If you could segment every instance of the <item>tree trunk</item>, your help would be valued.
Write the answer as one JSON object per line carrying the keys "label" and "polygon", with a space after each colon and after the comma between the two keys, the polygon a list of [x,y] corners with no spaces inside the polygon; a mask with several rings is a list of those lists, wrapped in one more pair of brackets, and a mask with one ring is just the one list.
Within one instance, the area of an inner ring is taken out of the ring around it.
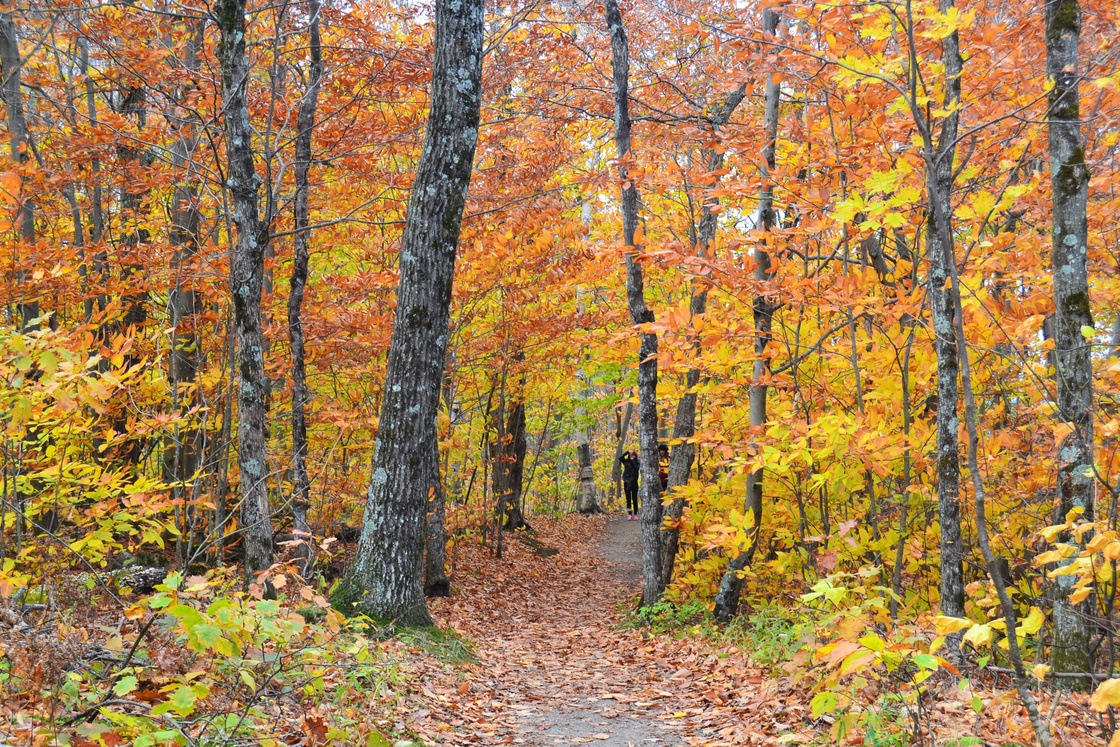
{"label": "tree trunk", "polygon": [[[960,99],[962,63],[958,35],[955,31],[942,41],[942,59],[945,70],[946,87],[944,105],[950,113],[944,118],[936,150],[932,149],[932,140],[926,148],[926,185],[930,211],[927,226],[927,247],[930,263],[927,291],[931,312],[937,361],[937,463],[940,536],[940,601],[942,615],[964,617],[963,547],[960,520],[960,476],[958,430],[958,361],[956,328],[954,324],[957,290],[949,281],[955,260],[951,222],[952,211],[951,196],[959,116],[957,108]],[[950,637],[949,651],[956,651],[958,636]],[[941,0],[940,7],[943,13],[953,5],[949,0]]]}
{"label": "tree trunk", "polygon": [[222,70],[222,100],[227,150],[227,186],[231,196],[234,222],[237,232],[231,267],[231,285],[238,356],[238,454],[241,506],[241,529],[245,546],[246,575],[250,578],[271,566],[273,543],[267,481],[264,343],[261,320],[261,303],[265,250],[270,237],[266,226],[262,226],[258,212],[258,191],[261,181],[255,171],[246,90],[251,76],[247,55],[246,0],[219,0],[214,7],[221,36],[217,54]]}
{"label": "tree trunk", "polygon": [[[170,244],[176,248],[173,257],[174,284],[169,293],[170,325],[173,330],[173,341],[169,355],[169,377],[175,411],[182,417],[198,402],[197,396],[186,398],[180,389],[190,390],[199,373],[198,345],[200,341],[195,329],[200,306],[194,286],[194,264],[198,257],[202,215],[197,207],[198,189],[190,174],[192,158],[196,146],[199,122],[193,113],[175,121],[182,130],[172,149],[172,165],[185,173],[172,192]],[[164,455],[164,471],[166,478],[173,486],[176,497],[180,497],[185,483],[193,478],[198,464],[198,431],[189,426],[184,429],[177,422]],[[183,64],[192,75],[198,72],[206,21],[200,19],[186,45]],[[189,97],[194,85],[193,80],[178,97],[184,107],[190,107]]]}
{"label": "tree trunk", "polygon": [[[687,484],[695,454],[695,445],[691,440],[695,432],[697,394],[693,390],[700,381],[700,369],[692,368],[686,374],[686,391],[679,401],[672,436],[675,444],[672,448],[668,473],[667,489],[671,492],[676,488]],[[679,544],[680,524],[685,504],[683,497],[675,497],[665,510],[665,525],[662,530],[661,547],[661,588],[663,592],[671,582]],[[707,258],[708,250],[717,230],[718,220],[713,208],[720,203],[717,197],[707,197],[703,203],[696,244],[698,256]],[[719,128],[725,125],[734,111],[745,97],[745,84],[725,97],[719,108],[711,115],[712,139],[716,138]],[[690,305],[690,319],[694,320],[706,314],[706,304],[709,287],[704,279],[694,280]],[[703,156],[709,173],[713,174],[723,167],[724,152],[720,147],[704,148]],[[698,333],[693,332],[692,347],[697,354],[700,348]]]}
{"label": "tree trunk", "polygon": [[[1052,251],[1054,308],[1054,361],[1059,420],[1073,429],[1057,444],[1058,462],[1057,484],[1059,501],[1056,523],[1064,522],[1070,510],[1081,509],[1081,520],[1093,521],[1094,503],[1092,367],[1090,347],[1081,330],[1093,327],[1087,277],[1087,189],[1089,180],[1080,126],[1078,54],[1081,14],[1078,0],[1045,0],[1047,76],[1055,83],[1049,94],[1048,133],[1052,195]],[[1059,576],[1053,614],[1054,634],[1052,666],[1055,673],[1092,672],[1087,617],[1092,606],[1088,599],[1074,606],[1069,600],[1075,576]],[[1088,679],[1057,678],[1061,685],[1085,690],[1091,684]],[[1061,540],[1077,546],[1071,535]]]}
{"label": "tree trunk", "polygon": [[579,469],[579,492],[577,496],[577,512],[586,515],[600,513],[601,509],[598,504],[594,482],[594,474],[590,444],[586,431],[581,427],[575,431],[575,437],[577,448],[577,462]]}
{"label": "tree trunk", "polygon": [[449,580],[446,574],[446,536],[445,527],[446,495],[443,488],[438,465],[439,459],[437,440],[433,459],[436,466],[434,483],[428,508],[425,543],[424,592],[425,597],[447,597],[451,595]]}
{"label": "tree trunk", "polygon": [[[102,188],[100,178],[100,159],[93,157],[90,170],[90,194],[92,203],[90,221],[90,244],[97,248],[93,263],[94,285],[101,286],[107,258],[103,249],[99,247],[103,238],[104,221],[102,207]],[[80,64],[85,77],[86,98],[89,128],[94,128],[97,123],[94,83],[90,72],[88,42],[83,39],[79,41]],[[86,324],[93,321],[94,297],[90,297],[85,301],[84,308]],[[107,302],[107,296],[101,292],[94,294],[98,311],[103,311]],[[87,279],[91,278],[88,265],[85,270]]]}
{"label": "tree trunk", "polygon": [[358,551],[336,600],[339,604],[381,619],[394,619],[405,625],[430,625],[422,588],[425,517],[438,460],[431,444],[437,440],[436,418],[445,359],[455,255],[478,134],[480,112],[483,21],[483,0],[437,0],[431,103],[428,126],[402,236],[397,304],[367,501]]}
{"label": "tree trunk", "polygon": [[[643,583],[642,606],[650,606],[657,602],[661,593],[661,562],[660,531],[662,519],[661,487],[659,473],[657,392],[657,364],[658,340],[655,333],[641,333],[638,372],[638,430],[640,450],[641,485],[639,494],[642,548]],[[605,0],[605,18],[611,37],[615,140],[618,155],[624,244],[626,255],[628,305],[632,324],[636,326],[650,324],[656,319],[645,302],[643,269],[639,260],[640,248],[634,243],[638,220],[638,194],[634,181],[629,178],[631,151],[631,120],[629,110],[629,47],[617,0]]]}
{"label": "tree trunk", "polygon": [[509,412],[506,427],[506,442],[503,446],[504,496],[504,529],[515,530],[523,528],[526,524],[521,506],[525,459],[527,450],[525,402],[523,398],[523,391],[519,391],[517,397],[508,407]]}
{"label": "tree trunk", "polygon": [[[743,583],[742,571],[753,562],[761,531],[763,510],[763,469],[757,469],[748,476],[745,503],[746,511],[751,517],[750,535],[746,546],[729,562],[716,596],[714,613],[719,622],[726,624],[738,611]],[[755,340],[756,358],[753,369],[753,383],[749,393],[749,422],[752,430],[761,429],[766,423],[769,365],[765,357],[767,346],[771,338],[772,320],[777,304],[760,290],[755,297],[753,307],[753,319],[756,331]],[[764,232],[768,234],[776,224],[773,206],[773,186],[768,179],[776,166],[776,149],[780,96],[780,84],[774,81],[772,73],[768,71],[766,81],[764,123],[766,138],[764,149],[763,172],[764,185],[761,191],[759,203],[759,222]],[[756,247],[755,252],[756,266],[754,274],[755,280],[764,283],[770,281],[773,274],[769,252],[765,247]],[[764,34],[775,35],[781,18],[776,12],[767,9],[763,13]]]}
{"label": "tree trunk", "polygon": [[[2,93],[6,107],[10,152],[13,161],[24,165],[31,156],[31,139],[23,105],[22,88],[22,63],[13,11],[8,11],[0,15],[0,72],[3,76]],[[23,295],[26,291],[23,285],[28,272],[23,266],[27,264],[27,257],[16,257],[16,263],[21,296],[17,303],[21,331],[31,331],[38,327],[31,322],[39,316],[39,304],[37,300],[28,301]],[[21,194],[22,201],[19,212],[20,237],[24,251],[30,250],[36,241],[35,218],[35,203],[28,195]]]}
{"label": "tree trunk", "polygon": [[[292,498],[295,517],[305,515],[310,503],[310,484],[306,463],[308,449],[305,410],[308,397],[306,374],[302,307],[309,270],[309,176],[312,160],[312,142],[320,83],[323,73],[319,24],[320,6],[318,0],[308,0],[310,62],[307,87],[298,111],[295,163],[296,190],[294,212],[293,268],[287,310],[292,363]],[[297,547],[297,556],[303,560],[305,575],[312,561],[312,546],[309,528],[304,520],[302,527],[296,526],[294,530],[305,533],[304,544]]]}

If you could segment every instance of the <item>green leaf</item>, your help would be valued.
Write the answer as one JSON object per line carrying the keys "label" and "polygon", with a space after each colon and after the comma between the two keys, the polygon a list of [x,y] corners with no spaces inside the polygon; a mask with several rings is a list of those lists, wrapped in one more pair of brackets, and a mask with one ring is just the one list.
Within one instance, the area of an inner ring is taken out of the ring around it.
{"label": "green leaf", "polygon": [[209,694],[209,688],[203,684],[188,685],[184,684],[175,689],[167,701],[158,705],[151,711],[152,715],[160,715],[169,711],[173,711],[183,718],[194,711],[197,700]]}
{"label": "green leaf", "polygon": [[255,691],[257,687],[255,680],[249,672],[243,669],[239,671],[239,678],[251,691]]}
{"label": "green leaf", "polygon": [[939,667],[938,659],[935,655],[918,653],[913,655],[912,660],[920,667],[930,670],[937,670]]}
{"label": "green leaf", "polygon": [[121,678],[113,687],[113,691],[117,696],[122,697],[135,690],[138,682],[136,676],[127,676]]}
{"label": "green leaf", "polygon": [[389,739],[379,732],[377,731],[372,731],[367,735],[366,742],[366,747],[391,747],[392,745]]}
{"label": "green leaf", "polygon": [[839,704],[839,696],[835,693],[827,691],[821,691],[814,696],[811,702],[812,715],[814,719],[820,718],[822,714],[833,712]]}
{"label": "green leaf", "polygon": [[1095,333],[1094,327],[1086,326],[1082,326],[1080,329],[1082,336],[1087,340],[1091,339]]}
{"label": "green leaf", "polygon": [[983,707],[983,703],[980,697],[976,695],[972,695],[971,704],[974,711],[978,715],[982,713]]}
{"label": "green leaf", "polygon": [[224,638],[222,630],[218,626],[208,623],[199,623],[192,626],[189,631],[191,636],[201,646],[212,650],[217,648],[219,643]]}

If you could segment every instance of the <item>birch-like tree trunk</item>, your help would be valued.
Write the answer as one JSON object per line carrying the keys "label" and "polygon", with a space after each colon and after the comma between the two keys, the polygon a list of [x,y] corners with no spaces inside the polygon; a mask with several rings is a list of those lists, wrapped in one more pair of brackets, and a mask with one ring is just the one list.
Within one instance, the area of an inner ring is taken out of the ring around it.
{"label": "birch-like tree trunk", "polygon": [[293,530],[304,543],[297,548],[297,556],[301,558],[305,576],[313,560],[310,528],[305,520],[310,501],[310,484],[306,462],[308,449],[305,411],[308,398],[302,308],[309,271],[309,176],[312,160],[312,142],[320,84],[323,73],[319,17],[321,8],[318,0],[308,0],[309,26],[309,65],[307,87],[298,110],[295,164],[296,188],[294,214],[293,268],[287,307],[292,364],[292,472]]}
{"label": "birch-like tree trunk", "polygon": [[[679,400],[671,439],[673,443],[668,470],[667,491],[687,484],[695,455],[695,445],[691,440],[695,433],[697,393],[693,390],[700,382],[700,370],[692,367],[686,374],[686,391]],[[661,542],[661,590],[666,589],[671,581],[679,545],[680,523],[685,504],[683,497],[675,497],[665,510]],[[720,203],[717,197],[706,197],[703,202],[695,243],[698,256],[706,259],[718,225],[717,213],[713,209]],[[713,140],[717,139],[719,128],[725,125],[744,98],[746,89],[744,85],[728,94],[709,118]],[[690,306],[690,319],[695,320],[706,313],[709,286],[704,279],[697,279],[693,284]],[[709,174],[714,174],[723,166],[724,152],[723,148],[713,147],[703,149],[702,155]],[[694,331],[692,345],[693,353],[699,353],[699,334]]]}
{"label": "birch-like tree trunk", "polygon": [[[763,512],[763,469],[751,471],[747,481],[745,506],[752,521],[747,545],[728,564],[715,599],[715,617],[722,623],[728,623],[738,610],[743,582],[742,571],[753,562],[761,531]],[[771,337],[772,317],[778,305],[760,289],[755,296],[753,307],[756,358],[753,369],[753,381],[749,394],[749,422],[753,430],[763,427],[767,418],[767,407],[769,364],[764,355]],[[763,180],[759,203],[759,226],[768,235],[776,223],[773,205],[773,187],[769,179],[776,166],[776,146],[779,114],[780,86],[769,70],[766,75],[764,122],[765,133]],[[755,281],[768,284],[773,275],[770,256],[765,246],[755,248]],[[775,35],[781,18],[775,11],[767,9],[763,13],[764,34]]]}
{"label": "birch-like tree trunk", "polygon": [[258,211],[258,191],[261,181],[255,170],[251,128],[247,104],[247,88],[251,75],[247,52],[246,0],[218,0],[214,7],[217,25],[221,33],[217,53],[222,75],[222,99],[227,157],[226,185],[231,197],[236,236],[231,266],[231,285],[238,356],[238,456],[241,508],[241,528],[245,550],[246,573],[249,578],[272,565],[273,541],[267,485],[266,425],[266,389],[261,304],[265,249],[270,237],[268,228],[261,223]]}
{"label": "birch-like tree trunk", "polygon": [[[642,481],[639,493],[642,549],[643,587],[642,606],[650,606],[657,602],[661,593],[661,550],[660,531],[662,520],[661,486],[659,474],[657,392],[657,365],[658,339],[655,333],[641,333],[638,372],[638,416],[637,427],[640,449],[639,461]],[[626,255],[628,305],[632,324],[636,326],[652,323],[656,318],[645,302],[643,269],[639,259],[640,247],[635,244],[639,205],[636,185],[630,176],[631,144],[631,119],[629,111],[629,46],[617,0],[605,0],[605,17],[611,39],[615,140],[619,163],[624,244]]]}
{"label": "birch-like tree trunk", "polygon": [[[1052,251],[1054,311],[1053,325],[1055,377],[1059,420],[1071,429],[1058,444],[1058,515],[1055,522],[1064,522],[1069,511],[1081,509],[1081,520],[1092,521],[1094,505],[1092,366],[1090,347],[1081,330],[1092,327],[1087,264],[1087,191],[1089,179],[1080,125],[1079,68],[1080,7],[1077,0],[1045,0],[1047,77],[1054,82],[1049,94],[1048,134],[1052,195]],[[1088,615],[1091,602],[1087,600],[1073,606],[1069,600],[1075,576],[1058,576],[1053,615],[1054,639],[1051,658],[1054,673],[1091,672]],[[1088,688],[1089,679],[1057,678],[1063,686]],[[1076,545],[1072,535],[1063,540]]]}
{"label": "birch-like tree trunk", "polygon": [[478,134],[480,111],[484,0],[436,0],[435,44],[428,126],[409,205],[401,246],[397,304],[361,540],[335,602],[380,619],[394,619],[405,625],[425,625],[431,622],[423,594],[423,558],[426,516],[433,482],[438,478],[437,430],[436,423],[448,337],[450,303],[457,246]]}

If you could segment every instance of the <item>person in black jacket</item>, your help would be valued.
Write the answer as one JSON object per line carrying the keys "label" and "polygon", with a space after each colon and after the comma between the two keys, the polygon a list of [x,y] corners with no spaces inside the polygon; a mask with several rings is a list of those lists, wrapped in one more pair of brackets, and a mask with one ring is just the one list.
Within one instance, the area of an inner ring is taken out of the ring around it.
{"label": "person in black jacket", "polygon": [[625,492],[628,515],[628,520],[633,520],[637,518],[639,506],[638,493],[639,473],[640,475],[638,454],[635,450],[623,454],[620,458],[623,468],[622,478]]}

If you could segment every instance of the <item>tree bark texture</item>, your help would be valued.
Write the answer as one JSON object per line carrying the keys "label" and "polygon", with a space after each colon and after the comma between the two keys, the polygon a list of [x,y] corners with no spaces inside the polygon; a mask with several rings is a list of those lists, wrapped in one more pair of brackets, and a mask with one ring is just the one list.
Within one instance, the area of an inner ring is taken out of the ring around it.
{"label": "tree bark texture", "polygon": [[[958,380],[959,370],[956,329],[954,324],[957,289],[950,283],[955,258],[951,221],[952,211],[951,196],[959,118],[959,113],[954,110],[960,99],[962,66],[958,34],[954,32],[942,41],[942,53],[946,82],[944,105],[951,113],[944,118],[936,149],[926,148],[926,185],[930,211],[927,226],[927,247],[930,264],[927,291],[934,333],[934,347],[937,358],[937,454],[938,504],[940,531],[940,602],[942,615],[964,617],[963,545],[960,520],[960,475],[958,429]],[[953,5],[949,0],[941,0],[942,13]]]}
{"label": "tree bark texture", "polygon": [[505,431],[506,437],[501,450],[502,493],[504,504],[503,529],[514,530],[522,528],[525,524],[522,508],[522,493],[524,477],[524,466],[527,449],[525,401],[519,397],[509,404]]}
{"label": "tree bark texture", "polygon": [[423,595],[423,560],[426,516],[431,488],[438,475],[436,420],[446,353],[452,284],[461,220],[471,175],[480,118],[482,53],[484,5],[482,0],[437,0],[430,116],[401,242],[397,304],[361,540],[337,602],[379,619],[394,619],[405,625],[428,625],[431,621]]}
{"label": "tree bark texture", "polygon": [[[1059,442],[1057,485],[1059,501],[1057,522],[1064,522],[1070,510],[1082,509],[1081,520],[1092,521],[1094,510],[1092,366],[1090,347],[1081,330],[1093,326],[1087,276],[1087,194],[1089,178],[1080,124],[1079,69],[1078,51],[1082,13],[1077,0],[1045,0],[1047,76],[1055,84],[1049,93],[1048,134],[1052,195],[1052,261],[1054,304],[1053,330],[1055,378],[1059,420],[1073,429]],[[1058,576],[1053,615],[1054,635],[1052,666],[1056,673],[1091,672],[1088,619],[1090,600],[1074,605],[1068,601],[1075,577]],[[1087,688],[1091,682],[1074,678],[1058,678],[1063,686]],[[1071,535],[1062,541],[1077,544]]]}
{"label": "tree bark texture", "polygon": [[[289,337],[292,361],[292,498],[295,516],[305,515],[310,503],[310,483],[306,464],[308,449],[307,443],[306,404],[308,399],[302,307],[309,273],[309,176],[312,160],[312,143],[320,84],[323,73],[319,22],[320,6],[318,0],[308,0],[309,26],[309,65],[307,87],[298,109],[295,168],[296,189],[294,211],[293,267],[287,308]],[[296,526],[294,530],[307,533],[302,539],[307,543],[297,548],[297,554],[308,567],[311,562],[311,536],[305,520],[302,527]]]}
{"label": "tree bark texture", "polygon": [[428,508],[425,542],[424,567],[424,593],[426,597],[446,597],[451,595],[449,579],[446,574],[446,533],[445,528],[446,494],[443,488],[439,467],[438,441],[436,440],[433,459],[436,466],[434,473],[435,479]]}
{"label": "tree bark texture", "polygon": [[[195,321],[201,308],[194,286],[194,264],[198,257],[202,216],[197,206],[198,189],[190,173],[193,152],[196,148],[199,124],[197,116],[192,113],[175,122],[181,129],[179,137],[172,147],[172,160],[175,167],[184,171],[183,179],[172,189],[170,244],[175,247],[172,264],[176,281],[169,295],[170,325],[174,331],[172,348],[169,352],[169,378],[176,410],[182,417],[197,401],[197,396],[187,399],[181,389],[188,388],[196,381],[199,371],[198,338],[195,332]],[[182,430],[177,423],[164,456],[165,474],[170,483],[182,485],[192,478],[197,468],[199,454],[198,431],[192,428]],[[184,67],[193,75],[198,74],[205,24],[205,19],[197,21],[196,32],[188,39],[183,60]],[[177,96],[181,104],[188,108],[193,82]]]}
{"label": "tree bark texture", "polygon": [[577,449],[577,462],[579,469],[579,491],[577,495],[577,512],[586,515],[598,513],[602,510],[598,504],[594,479],[593,460],[587,432],[583,427],[578,427],[574,435]]}
{"label": "tree bark texture", "polygon": [[[0,15],[0,73],[3,77],[2,93],[6,109],[10,151],[13,161],[24,165],[31,156],[31,140],[23,104],[22,87],[22,63],[13,9]],[[32,247],[36,241],[35,218],[35,203],[27,194],[21,194],[22,201],[19,212],[20,237],[25,251]],[[32,321],[39,316],[39,304],[37,300],[28,301],[22,297],[17,304],[21,330],[32,331]],[[21,283],[27,271],[21,268],[17,273]],[[25,256],[22,263],[27,264]]]}
{"label": "tree bark texture", "polygon": [[[718,621],[725,624],[737,613],[743,584],[742,571],[752,563],[757,549],[763,519],[763,469],[751,471],[747,481],[745,507],[752,521],[746,547],[730,560],[716,595],[714,613]],[[753,369],[753,383],[749,393],[749,422],[753,431],[763,428],[767,418],[767,407],[769,364],[765,357],[767,346],[771,339],[772,320],[777,304],[760,288],[756,293],[753,305],[756,358]],[[766,80],[764,122],[766,137],[763,155],[763,185],[759,202],[759,222],[764,234],[769,234],[776,222],[773,206],[773,185],[768,179],[776,166],[776,146],[779,118],[780,86],[768,70]],[[761,284],[769,283],[773,274],[769,252],[765,245],[755,248],[755,280]],[[774,10],[764,10],[763,15],[764,34],[775,35],[781,18]]]}
{"label": "tree bark texture", "polygon": [[[639,493],[642,549],[643,587],[642,606],[650,606],[657,602],[661,593],[661,552],[660,531],[662,520],[661,486],[659,474],[657,388],[657,364],[658,340],[655,333],[641,333],[638,372],[638,414],[637,429],[639,437],[641,484]],[[656,318],[645,302],[643,269],[639,260],[640,248],[634,243],[638,220],[639,200],[636,185],[629,176],[631,152],[631,119],[629,111],[629,49],[627,36],[616,0],[605,0],[605,17],[611,39],[615,140],[619,163],[624,244],[626,255],[628,305],[632,324],[636,326],[652,323]]]}
{"label": "tree bark texture", "polygon": [[[687,483],[695,456],[695,445],[691,440],[695,433],[697,395],[694,389],[700,381],[700,369],[692,368],[686,373],[686,391],[679,400],[671,439],[673,443],[668,471],[667,490],[671,492]],[[671,582],[679,544],[680,522],[685,505],[684,498],[677,496],[665,507],[661,543],[661,590],[665,590]],[[696,240],[697,255],[702,258],[708,258],[710,245],[714,239],[718,225],[717,213],[712,209],[720,203],[717,197],[708,197],[703,202]],[[745,97],[745,85],[727,95],[710,118],[713,141],[718,137],[718,129],[726,124],[732,114]],[[701,317],[706,313],[708,290],[707,278],[698,278],[694,281],[690,303],[690,319]],[[712,146],[701,151],[708,173],[714,175],[724,165],[724,150]],[[700,346],[698,333],[693,332],[692,348],[698,354]]]}
{"label": "tree bark texture", "polygon": [[217,51],[222,73],[222,99],[227,155],[226,179],[233,209],[233,221],[237,230],[231,268],[231,285],[238,356],[238,456],[241,508],[241,527],[245,550],[246,573],[249,577],[271,566],[273,541],[267,485],[266,420],[266,389],[261,304],[265,251],[269,238],[268,229],[261,224],[258,212],[258,191],[261,181],[255,170],[247,98],[250,69],[247,55],[246,0],[219,0],[214,7],[221,36]]}

